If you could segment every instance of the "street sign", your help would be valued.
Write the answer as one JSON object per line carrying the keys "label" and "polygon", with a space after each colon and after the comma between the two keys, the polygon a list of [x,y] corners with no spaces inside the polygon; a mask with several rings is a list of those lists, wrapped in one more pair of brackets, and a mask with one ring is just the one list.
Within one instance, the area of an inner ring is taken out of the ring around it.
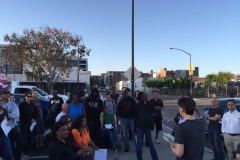
{"label": "street sign", "polygon": [[193,75],[194,67],[192,63],[191,62],[188,66],[189,71],[189,75]]}
{"label": "street sign", "polygon": [[[130,67],[124,74],[130,81],[131,79],[132,67]],[[134,80],[135,80],[141,76],[141,74],[134,66]]]}

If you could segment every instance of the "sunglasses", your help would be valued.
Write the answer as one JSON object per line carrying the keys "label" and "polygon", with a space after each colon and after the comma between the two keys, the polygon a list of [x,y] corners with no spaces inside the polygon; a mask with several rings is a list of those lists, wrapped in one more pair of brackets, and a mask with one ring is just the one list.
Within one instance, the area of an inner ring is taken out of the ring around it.
{"label": "sunglasses", "polygon": [[73,122],[71,121],[71,120],[67,122],[69,123]]}

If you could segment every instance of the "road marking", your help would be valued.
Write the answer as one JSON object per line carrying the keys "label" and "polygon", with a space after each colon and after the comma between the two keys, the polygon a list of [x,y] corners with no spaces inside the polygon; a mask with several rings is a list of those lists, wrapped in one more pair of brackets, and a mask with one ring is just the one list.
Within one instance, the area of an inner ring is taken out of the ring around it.
{"label": "road marking", "polygon": [[[206,147],[204,147],[205,151],[210,152],[208,153],[212,153],[214,152],[210,149]],[[171,131],[173,131],[173,129],[163,124],[162,125],[162,126],[170,130]]]}

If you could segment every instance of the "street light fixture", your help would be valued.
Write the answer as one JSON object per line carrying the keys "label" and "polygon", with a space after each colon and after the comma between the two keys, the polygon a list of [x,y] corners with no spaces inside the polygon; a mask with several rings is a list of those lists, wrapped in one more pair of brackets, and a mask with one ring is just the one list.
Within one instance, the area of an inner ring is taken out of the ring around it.
{"label": "street light fixture", "polygon": [[175,48],[170,48],[171,51],[173,49],[181,51],[189,55],[190,57],[190,65],[189,69],[190,81],[190,95],[192,98],[192,73],[193,75],[192,69],[191,58],[191,54],[181,49]]}

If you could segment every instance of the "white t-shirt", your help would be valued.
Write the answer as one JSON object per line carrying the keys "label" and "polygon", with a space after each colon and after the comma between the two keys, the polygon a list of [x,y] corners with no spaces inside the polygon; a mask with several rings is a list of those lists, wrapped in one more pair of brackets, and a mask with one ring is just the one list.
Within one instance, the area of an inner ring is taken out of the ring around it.
{"label": "white t-shirt", "polygon": [[55,122],[58,122],[63,115],[67,115],[63,112],[64,111],[60,112],[57,116],[55,120]]}

